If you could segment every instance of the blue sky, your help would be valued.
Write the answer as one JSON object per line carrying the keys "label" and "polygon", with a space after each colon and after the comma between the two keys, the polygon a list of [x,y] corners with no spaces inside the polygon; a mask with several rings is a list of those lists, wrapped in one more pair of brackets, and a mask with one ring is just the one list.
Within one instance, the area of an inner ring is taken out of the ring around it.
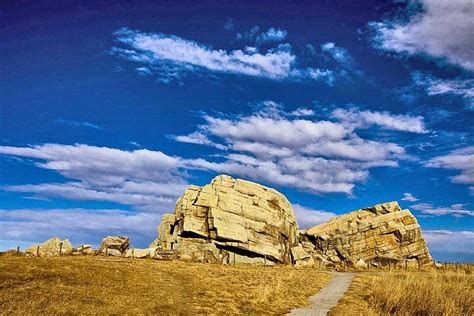
{"label": "blue sky", "polygon": [[137,248],[153,241],[162,213],[173,211],[174,202],[189,184],[203,185],[222,172],[277,188],[292,201],[301,227],[323,222],[334,215],[393,199],[416,214],[436,260],[474,260],[474,147],[473,140],[474,98],[474,5],[470,1],[413,1],[258,2],[190,2],[156,3],[144,1],[76,2],[29,1],[4,3],[1,8],[0,75],[0,248],[23,247],[56,235],[74,242],[97,244],[107,234],[128,234]]}

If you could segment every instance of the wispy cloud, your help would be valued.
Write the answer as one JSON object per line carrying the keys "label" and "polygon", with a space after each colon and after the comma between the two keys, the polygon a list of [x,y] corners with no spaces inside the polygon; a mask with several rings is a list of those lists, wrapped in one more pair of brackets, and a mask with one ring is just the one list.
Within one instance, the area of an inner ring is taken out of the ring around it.
{"label": "wispy cloud", "polygon": [[40,242],[55,236],[69,239],[75,244],[89,243],[97,247],[103,237],[113,234],[130,236],[133,243],[137,245],[145,246],[155,238],[156,227],[160,223],[162,212],[134,212],[117,209],[91,209],[70,208],[66,209],[0,209],[0,227],[2,227],[2,234],[0,242],[0,248],[16,247],[17,244],[25,247],[35,242]]}
{"label": "wispy cloud", "polygon": [[401,199],[402,201],[413,202],[419,201],[418,200],[413,194],[409,193],[404,193],[403,199],[402,197]]}
{"label": "wispy cloud", "polygon": [[423,74],[419,72],[415,72],[412,74],[413,82],[418,86],[423,87],[428,95],[442,95],[457,96],[462,98],[468,108],[474,109],[474,79],[440,79],[429,75]]}
{"label": "wispy cloud", "polygon": [[351,76],[359,77],[360,78],[365,77],[365,73],[360,66],[345,48],[336,46],[334,42],[328,42],[321,45],[321,51],[325,54],[329,55],[332,60],[336,63],[339,70],[339,74],[348,80]]}
{"label": "wispy cloud", "polygon": [[240,32],[236,34],[236,40],[243,40],[255,42],[255,44],[260,45],[267,43],[276,42],[281,42],[285,40],[287,36],[288,32],[286,30],[278,28],[270,28],[266,31],[261,31],[261,28],[258,26],[254,26],[248,31],[244,32]]}
{"label": "wispy cloud", "polygon": [[450,215],[458,217],[467,216],[474,216],[474,211],[465,208],[464,204],[454,204],[450,206],[446,207],[437,207],[427,203],[420,203],[411,206],[412,209],[419,211],[423,214],[428,215],[440,216],[445,215]]}
{"label": "wispy cloud", "polygon": [[311,109],[305,108],[298,108],[290,113],[291,115],[300,117],[307,116],[311,116],[315,115],[315,111]]}
{"label": "wispy cloud", "polygon": [[54,183],[11,185],[3,186],[4,190],[19,192],[28,192],[33,193],[40,197],[58,197],[76,200],[83,200],[106,201],[135,206],[139,208],[172,208],[175,200],[187,186],[183,173],[180,169],[182,163],[180,158],[169,156],[161,152],[143,149],[131,151],[126,151],[105,147],[98,147],[79,144],[74,145],[46,144],[41,146],[27,147],[18,147],[0,146],[0,154],[12,155],[40,160],[36,165],[41,168],[52,170],[73,181]]}
{"label": "wispy cloud", "polygon": [[442,252],[474,253],[474,235],[474,231],[461,231],[439,230],[423,230],[423,235],[427,242],[430,249]]}
{"label": "wispy cloud", "polygon": [[469,188],[474,195],[474,146],[469,146],[464,148],[453,151],[446,155],[436,157],[429,160],[424,166],[435,168],[442,168],[449,169],[458,170],[462,173],[451,178],[451,181],[455,183],[460,183],[469,185]]}
{"label": "wispy cloud", "polygon": [[103,130],[104,128],[98,125],[85,121],[78,121],[60,118],[55,121],[58,123],[64,125],[75,127],[91,128],[92,129]]}
{"label": "wispy cloud", "polygon": [[332,85],[335,75],[329,70],[309,67],[305,68],[298,68],[295,55],[291,51],[291,46],[287,44],[278,46],[263,53],[253,50],[238,50],[228,51],[221,49],[213,49],[208,46],[172,35],[150,33],[146,33],[126,28],[122,28],[115,33],[118,41],[126,47],[113,47],[110,53],[137,63],[157,74],[166,82],[190,73],[208,72],[250,76],[276,80],[291,80],[322,81]]}
{"label": "wispy cloud", "polygon": [[386,111],[382,112],[370,111],[366,110],[362,111],[353,108],[348,110],[344,109],[337,109],[333,111],[332,116],[355,128],[362,128],[376,125],[389,130],[393,130],[409,132],[422,134],[428,132],[424,124],[423,117],[419,116],[401,115],[395,115]]}
{"label": "wispy cloud", "polygon": [[[376,31],[375,46],[386,51],[392,51],[411,55],[416,54],[445,59],[449,62],[460,66],[470,71],[474,71],[474,38],[471,33],[474,28],[474,2],[462,0],[456,1],[420,0],[422,7],[415,15],[409,16],[409,20],[386,20],[382,22],[373,22],[369,25]],[[407,9],[407,14],[411,13]]]}
{"label": "wispy cloud", "polygon": [[288,33],[287,31],[282,29],[276,28],[269,28],[267,31],[260,34],[256,37],[256,40],[257,44],[272,42],[279,42],[285,40],[286,37]]}

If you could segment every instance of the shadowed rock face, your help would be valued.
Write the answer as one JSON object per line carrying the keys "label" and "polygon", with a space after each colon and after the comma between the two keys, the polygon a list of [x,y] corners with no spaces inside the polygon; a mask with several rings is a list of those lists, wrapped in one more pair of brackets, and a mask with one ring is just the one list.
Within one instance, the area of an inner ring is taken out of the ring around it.
{"label": "shadowed rock face", "polygon": [[299,246],[293,249],[293,257],[297,264],[311,264],[314,259],[329,263],[339,263],[343,262],[362,267],[368,264],[386,265],[390,264],[403,265],[414,267],[432,264],[432,260],[416,219],[409,210],[402,210],[397,202],[389,202],[358,210],[334,218],[325,223],[301,232]]}
{"label": "shadowed rock face", "polygon": [[211,183],[202,187],[196,186],[189,187],[177,202],[174,214],[165,214],[159,229],[159,239],[151,244],[160,246],[165,250],[171,250],[179,255],[182,259],[197,260],[203,260],[215,262],[245,262],[252,263],[263,262],[266,258],[268,263],[291,263],[291,248],[298,244],[298,228],[292,207],[284,195],[275,190],[252,182],[221,175],[213,179]]}

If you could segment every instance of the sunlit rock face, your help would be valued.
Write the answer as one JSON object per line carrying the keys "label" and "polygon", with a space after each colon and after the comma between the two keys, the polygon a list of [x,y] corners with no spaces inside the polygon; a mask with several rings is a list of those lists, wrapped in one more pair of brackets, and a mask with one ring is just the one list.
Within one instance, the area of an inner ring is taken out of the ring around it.
{"label": "sunlit rock face", "polygon": [[229,263],[233,262],[258,263],[268,262],[267,264],[292,262],[291,249],[298,244],[298,228],[292,207],[284,195],[273,189],[248,181],[233,178],[229,176],[221,175],[213,179],[211,183],[202,187],[194,186],[189,187],[177,202],[174,214],[165,214],[159,229],[159,239],[153,243],[168,251],[172,251],[182,259]]}
{"label": "sunlit rock face", "polygon": [[299,245],[295,254],[296,264],[312,264],[318,260],[326,264],[349,264],[360,267],[367,265],[394,265],[412,267],[418,267],[432,264],[432,260],[425,242],[419,225],[415,217],[408,209],[402,210],[397,202],[388,202],[357,210],[334,218],[325,223],[301,232]]}
{"label": "sunlit rock face", "polygon": [[54,256],[67,255],[72,253],[73,249],[72,245],[68,239],[62,240],[58,237],[54,237],[49,239],[43,243],[39,245],[33,245],[25,250],[25,255],[28,256],[49,257]]}
{"label": "sunlit rock face", "polygon": [[402,210],[397,202],[384,203],[354,211],[334,218],[325,223],[306,230],[299,230],[292,207],[284,195],[273,189],[251,182],[220,174],[205,186],[190,186],[178,200],[173,214],[165,214],[158,229],[159,238],[152,243],[149,247],[158,247],[163,253],[184,260],[229,263],[282,263],[300,266],[309,265],[346,265],[362,268],[368,266],[400,265],[408,267],[418,267],[431,264],[432,260],[416,219],[409,210]]}

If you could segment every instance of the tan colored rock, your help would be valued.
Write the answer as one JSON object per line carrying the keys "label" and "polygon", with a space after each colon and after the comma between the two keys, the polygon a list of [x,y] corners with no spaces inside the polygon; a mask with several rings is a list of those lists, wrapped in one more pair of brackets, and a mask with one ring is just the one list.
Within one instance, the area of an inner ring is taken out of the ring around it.
{"label": "tan colored rock", "polygon": [[40,245],[33,245],[26,249],[24,253],[28,256],[48,257],[53,256],[68,255],[73,252],[73,247],[68,239],[62,240],[57,237],[52,237],[54,238],[49,239]]}
{"label": "tan colored rock", "polygon": [[177,202],[174,214],[165,214],[159,229],[159,238],[157,243],[152,243],[166,250],[172,250],[182,257],[191,260],[228,263],[233,260],[241,262],[260,262],[291,263],[291,248],[298,244],[298,228],[292,207],[284,195],[273,189],[265,187],[253,182],[232,178],[225,175],[220,175],[213,179],[211,183],[201,187],[191,185]]}
{"label": "tan colored rock", "polygon": [[75,255],[92,255],[96,254],[96,250],[93,249],[91,245],[81,245],[81,246],[74,248],[72,254]]}
{"label": "tan colored rock", "polygon": [[129,247],[129,238],[125,236],[107,236],[102,240],[99,251],[100,253],[112,256],[122,256],[124,253]]}
{"label": "tan colored rock", "polygon": [[134,248],[132,249],[128,249],[124,252],[123,256],[127,258],[154,258],[155,256],[156,248],[148,248],[142,249],[138,248]]}
{"label": "tan colored rock", "polygon": [[368,267],[367,263],[362,259],[357,260],[354,264],[354,267],[357,269],[367,269]]}
{"label": "tan colored rock", "polygon": [[346,262],[355,265],[361,260],[377,266],[402,265],[404,264],[413,266],[413,260],[421,266],[432,265],[432,260],[416,219],[409,210],[402,210],[396,202],[388,202],[354,211],[334,218],[325,223],[309,229],[303,233],[300,242],[307,253],[313,255],[317,254],[334,263]]}

